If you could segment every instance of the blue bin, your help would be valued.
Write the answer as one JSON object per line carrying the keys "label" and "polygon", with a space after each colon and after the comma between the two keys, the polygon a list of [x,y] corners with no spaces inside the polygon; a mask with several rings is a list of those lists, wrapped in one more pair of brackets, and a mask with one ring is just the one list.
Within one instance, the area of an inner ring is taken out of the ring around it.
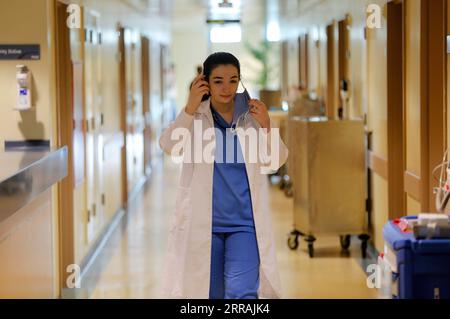
{"label": "blue bin", "polygon": [[[450,239],[439,239],[419,240],[415,238],[413,233],[409,232],[404,232],[399,225],[399,220],[387,222],[383,229],[383,236],[387,247],[390,251],[389,255],[395,256],[390,262],[395,264],[391,266],[396,268],[392,277],[396,292],[392,297],[402,299],[450,299]],[[405,219],[417,219],[417,217],[405,217]]]}

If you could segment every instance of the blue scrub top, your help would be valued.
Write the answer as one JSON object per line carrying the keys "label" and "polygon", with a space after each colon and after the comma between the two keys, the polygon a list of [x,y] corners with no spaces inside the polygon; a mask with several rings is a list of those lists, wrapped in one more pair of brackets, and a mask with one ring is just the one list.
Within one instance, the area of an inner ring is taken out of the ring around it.
{"label": "blue scrub top", "polygon": [[248,110],[247,101],[244,94],[237,94],[234,101],[234,111],[232,124],[227,123],[219,113],[211,106],[211,110],[214,120],[214,124],[216,132],[216,143],[213,182],[213,221],[212,228],[213,232],[220,233],[242,231],[255,232],[251,196],[248,178],[240,144],[237,136],[230,128],[235,128],[237,120],[242,114]]}

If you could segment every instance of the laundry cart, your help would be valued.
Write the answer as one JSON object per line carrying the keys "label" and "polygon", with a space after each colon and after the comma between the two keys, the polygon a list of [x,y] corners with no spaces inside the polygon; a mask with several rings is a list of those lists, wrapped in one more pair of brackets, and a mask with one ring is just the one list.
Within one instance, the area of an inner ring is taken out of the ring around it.
{"label": "laundry cart", "polygon": [[317,235],[336,235],[339,239],[343,250],[349,250],[351,235],[358,235],[361,242],[362,256],[366,257],[367,244],[369,237],[366,232],[367,228],[365,201],[366,197],[365,176],[365,155],[364,126],[362,121],[344,120],[340,121],[329,120],[325,117],[314,118],[308,117],[293,117],[289,119],[290,133],[290,172],[293,176],[294,202],[293,214],[294,228],[291,232],[288,239],[288,247],[294,251],[299,245],[299,237],[303,237],[307,243],[310,258],[314,256],[314,243]]}
{"label": "laundry cart", "polygon": [[[385,251],[382,256],[387,264],[391,274],[391,283],[390,292],[393,298],[406,299],[450,299],[450,222],[447,215],[446,225],[439,230],[439,226],[433,223],[429,227],[419,226],[417,228],[411,225],[417,224],[420,217],[415,216],[411,216],[387,222],[383,229],[383,237],[385,241]],[[439,235],[439,238],[428,238],[433,232]],[[423,233],[423,238],[420,237],[420,233]]]}

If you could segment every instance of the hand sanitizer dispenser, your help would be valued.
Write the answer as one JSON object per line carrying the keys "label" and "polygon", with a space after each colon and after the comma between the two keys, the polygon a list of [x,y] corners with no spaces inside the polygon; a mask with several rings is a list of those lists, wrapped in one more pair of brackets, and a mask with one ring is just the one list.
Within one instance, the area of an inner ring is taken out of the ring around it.
{"label": "hand sanitizer dispenser", "polygon": [[17,65],[16,68],[17,68],[16,77],[17,82],[16,97],[16,105],[15,109],[20,111],[24,110],[28,110],[32,108],[31,81],[31,73],[27,67],[23,65]]}

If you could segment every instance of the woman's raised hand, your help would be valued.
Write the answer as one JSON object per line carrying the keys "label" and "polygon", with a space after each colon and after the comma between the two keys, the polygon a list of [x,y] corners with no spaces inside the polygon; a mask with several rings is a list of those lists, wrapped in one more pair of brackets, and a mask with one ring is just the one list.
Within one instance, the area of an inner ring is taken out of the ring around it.
{"label": "woman's raised hand", "polygon": [[203,97],[204,95],[209,93],[209,83],[204,79],[204,75],[200,74],[193,81],[189,95],[188,102],[185,109],[186,113],[193,115],[200,105]]}
{"label": "woman's raised hand", "polygon": [[268,111],[266,106],[262,101],[255,99],[251,99],[248,103],[248,104],[250,108],[250,113],[262,127],[268,129],[270,132],[270,119]]}

